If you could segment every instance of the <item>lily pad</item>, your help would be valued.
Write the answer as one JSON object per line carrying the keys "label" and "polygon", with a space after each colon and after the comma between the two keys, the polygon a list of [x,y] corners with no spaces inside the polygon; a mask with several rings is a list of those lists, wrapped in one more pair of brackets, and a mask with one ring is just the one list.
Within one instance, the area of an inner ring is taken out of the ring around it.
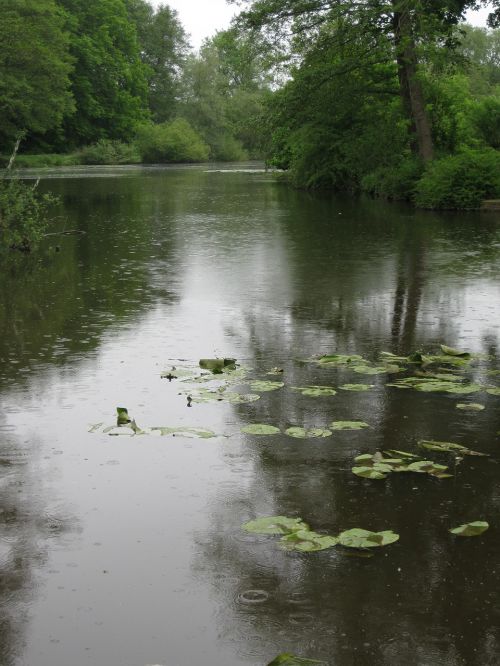
{"label": "lily pad", "polygon": [[457,454],[475,456],[480,456],[487,457],[487,454],[486,454],[471,450],[464,446],[455,443],[436,441],[420,440],[419,445],[428,450],[439,452],[453,453]]}
{"label": "lily pad", "polygon": [[330,430],[321,428],[311,428],[307,429],[300,427],[294,426],[285,430],[285,434],[291,437],[304,439],[309,438],[323,438],[328,437],[333,434]]}
{"label": "lily pad", "polygon": [[500,388],[498,387],[493,387],[495,388],[490,388],[486,389],[486,393],[490,394],[491,395],[500,396]]}
{"label": "lily pad", "polygon": [[200,359],[199,366],[204,369],[211,370],[212,372],[217,371],[221,372],[226,366],[230,366],[235,365],[237,359],[225,358],[220,359]]}
{"label": "lily pad", "polygon": [[269,425],[265,424],[253,424],[243,427],[241,430],[242,433],[254,435],[271,435],[279,433],[280,429],[274,426]]}
{"label": "lily pad", "polygon": [[386,479],[387,475],[388,474],[377,470],[371,466],[357,466],[352,468],[352,472],[359,477],[378,480]]}
{"label": "lily pad", "polygon": [[325,664],[319,661],[306,658],[297,657],[289,653],[283,653],[277,657],[271,662],[267,666],[309,666],[315,664]]}
{"label": "lily pad", "polygon": [[375,387],[375,385],[359,384],[345,384],[339,387],[339,388],[343,390],[350,391],[354,391],[361,392],[370,390],[370,389]]}
{"label": "lily pad", "polygon": [[352,368],[353,371],[359,374],[373,375],[388,374],[395,374],[401,372],[401,368],[397,365],[375,366],[362,365],[358,365]]}
{"label": "lily pad", "polygon": [[333,431],[340,430],[359,430],[369,428],[369,424],[362,421],[334,421],[329,426]]}
{"label": "lily pad", "polygon": [[277,390],[284,387],[284,383],[275,381],[265,380],[258,380],[251,382],[250,387],[252,391],[259,392],[267,392]]}
{"label": "lily pad", "polygon": [[441,344],[440,347],[442,351],[445,355],[450,356],[465,358],[469,358],[470,357],[470,353],[465,351],[460,350],[450,347]]}
{"label": "lily pad", "polygon": [[323,535],[309,530],[301,530],[299,531],[294,531],[287,535],[283,536],[280,542],[282,547],[286,550],[295,550],[301,552],[315,552],[327,549],[335,546],[338,542],[338,538],[327,535]]}
{"label": "lily pad", "polygon": [[327,355],[323,356],[316,360],[321,364],[334,365],[343,365],[350,364],[354,362],[358,363],[364,360],[362,356],[354,354],[355,355],[332,354],[334,355]]}
{"label": "lily pad", "polygon": [[234,392],[228,392],[223,386],[216,390],[203,389],[199,389],[191,393],[192,401],[198,403],[204,403],[217,401],[222,402],[227,402],[231,404],[242,404],[256,401],[260,399],[259,394],[242,394]]}
{"label": "lily pad", "polygon": [[159,426],[150,428],[151,434],[159,433],[162,436],[184,437],[189,438],[206,439],[213,438],[217,436],[214,432],[202,428],[181,426],[179,427],[167,427]]}
{"label": "lily pad", "polygon": [[373,532],[359,528],[355,528],[350,530],[342,532],[338,537],[339,542],[342,546],[352,548],[366,548],[386,546],[399,540],[399,535],[391,531]]}
{"label": "lily pad", "polygon": [[305,396],[316,397],[333,396],[337,394],[336,390],[330,387],[324,386],[309,386],[305,387],[292,387],[293,389],[301,392],[301,394]]}
{"label": "lily pad", "polygon": [[252,533],[270,535],[285,535],[294,532],[305,531],[309,531],[309,526],[303,522],[301,518],[292,518],[284,516],[271,516],[257,519],[248,522],[242,526],[245,531]]}
{"label": "lily pad", "polygon": [[117,424],[118,426],[125,425],[131,422],[131,420],[129,416],[127,408],[119,407],[116,408],[117,414]]}
{"label": "lily pad", "polygon": [[457,527],[449,530],[453,534],[463,537],[467,537],[478,536],[485,532],[489,528],[489,524],[484,521],[476,521],[464,524]]}
{"label": "lily pad", "polygon": [[485,409],[485,405],[478,403],[458,403],[455,408],[465,411],[481,411]]}

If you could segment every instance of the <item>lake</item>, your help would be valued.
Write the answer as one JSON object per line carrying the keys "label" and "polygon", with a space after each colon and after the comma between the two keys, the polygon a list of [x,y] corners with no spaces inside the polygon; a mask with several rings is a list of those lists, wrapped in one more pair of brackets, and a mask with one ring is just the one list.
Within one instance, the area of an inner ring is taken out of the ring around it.
{"label": "lake", "polygon": [[[500,408],[500,220],[497,213],[434,213],[365,198],[301,192],[289,188],[279,177],[252,164],[169,168],[79,168],[47,171],[41,186],[61,197],[55,213],[57,229],[83,232],[51,237],[36,255],[19,258],[0,269],[0,662],[6,666],[264,666],[280,653],[289,652],[337,666],[497,666],[500,652]],[[399,542],[363,551],[336,546],[316,553],[282,549],[279,538],[246,532],[241,526],[254,518],[279,515],[302,519],[319,533],[336,535],[351,528],[397,532]],[[352,474],[355,456],[391,449],[419,455],[419,440],[457,443],[490,456],[482,457],[426,451],[424,457],[449,468],[449,479],[422,473],[394,474],[374,480]],[[401,389],[400,379],[449,373],[471,393]],[[458,357],[414,365],[382,355],[441,354],[440,343],[475,354],[463,365],[453,365]],[[236,358],[236,376],[201,374],[200,358]],[[124,407],[146,434],[113,437],[117,407]],[[489,531],[473,538],[455,537],[448,529],[476,520],[489,521]],[[295,438],[284,432],[291,427],[331,429],[330,436]],[[241,432],[247,424],[269,424],[280,432],[264,437]],[[359,355],[365,360],[320,364],[314,359],[327,354]],[[366,421],[363,430],[332,430],[331,422]],[[332,386],[336,394],[302,395],[308,386]],[[181,428],[210,430],[216,437],[196,438],[197,431]],[[486,408],[476,411],[456,407],[478,403]],[[174,428],[164,437],[151,427]]]}

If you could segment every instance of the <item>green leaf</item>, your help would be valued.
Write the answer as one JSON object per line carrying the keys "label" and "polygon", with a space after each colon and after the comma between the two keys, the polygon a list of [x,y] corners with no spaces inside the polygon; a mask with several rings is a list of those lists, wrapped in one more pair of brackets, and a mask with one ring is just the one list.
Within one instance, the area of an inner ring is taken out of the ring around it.
{"label": "green leaf", "polygon": [[458,536],[465,537],[478,536],[485,532],[489,527],[488,523],[484,521],[474,521],[449,530],[449,532]]}
{"label": "green leaf", "polygon": [[494,387],[496,388],[490,388],[486,389],[486,393],[490,394],[491,395],[499,396],[500,394],[500,388],[498,387]]}
{"label": "green leaf", "polygon": [[455,408],[465,411],[481,411],[485,409],[485,407],[483,404],[475,403],[458,403]]}
{"label": "green leaf", "polygon": [[317,361],[322,364],[333,365],[344,365],[349,364],[355,362],[360,362],[364,360],[361,355],[350,355],[334,354],[332,355],[327,355],[320,357]]}
{"label": "green leaf", "polygon": [[338,539],[329,535],[324,535],[308,530],[302,530],[300,531],[295,531],[287,535],[283,536],[280,542],[282,547],[286,550],[295,550],[301,552],[315,552],[324,550],[333,547],[338,543]]}
{"label": "green leaf", "polygon": [[458,453],[462,455],[481,456],[488,456],[485,454],[471,450],[464,446],[454,443],[437,441],[419,440],[419,445],[428,450],[440,452],[454,453]]}
{"label": "green leaf", "polygon": [[202,428],[192,427],[167,427],[159,426],[157,427],[153,427],[149,430],[153,433],[157,432],[162,436],[173,436],[191,438],[206,439],[213,438],[217,436],[214,432]]}
{"label": "green leaf", "polygon": [[244,427],[241,430],[242,433],[254,435],[271,435],[279,433],[280,429],[274,426],[263,424],[252,424]]}
{"label": "green leaf", "polygon": [[412,454],[408,452],[397,450],[391,449],[387,451],[389,452],[387,453],[395,454],[404,458],[414,458],[412,459],[418,458],[418,456],[414,454]]}
{"label": "green leaf", "polygon": [[345,384],[339,387],[339,388],[343,390],[350,391],[355,391],[360,392],[367,391],[370,389],[375,387],[375,385],[359,384]]}
{"label": "green leaf", "polygon": [[337,393],[335,389],[325,386],[308,386],[306,387],[292,387],[293,391],[294,390],[300,391],[302,395],[306,396],[315,397],[333,396]]}
{"label": "green leaf", "polygon": [[453,348],[441,344],[440,347],[442,351],[445,355],[450,356],[465,358],[470,358],[470,353],[465,351],[463,351]]}
{"label": "green leaf", "polygon": [[305,658],[301,658],[293,655],[289,653],[283,653],[277,657],[271,662],[267,666],[309,666],[313,664],[325,664],[322,662]]}
{"label": "green leaf", "polygon": [[354,458],[355,462],[374,462],[374,456],[371,454],[361,454]]}
{"label": "green leaf", "polygon": [[248,522],[241,527],[246,531],[252,533],[270,535],[282,535],[289,534],[293,532],[304,531],[308,531],[310,527],[299,518],[291,518],[284,516],[271,516],[257,519]]}
{"label": "green leaf", "polygon": [[221,359],[200,359],[199,364],[201,368],[213,371],[218,371],[222,372],[223,368],[227,366],[234,366],[237,359],[223,358]]}
{"label": "green leaf", "polygon": [[339,543],[345,547],[352,548],[366,548],[386,546],[399,540],[399,535],[391,531],[376,532],[372,532],[359,528],[355,528],[350,530],[342,532],[338,537]]}
{"label": "green leaf", "polygon": [[291,437],[304,439],[307,438],[317,438],[319,437],[324,438],[333,434],[330,430],[321,428],[311,428],[307,429],[300,427],[294,426],[285,430],[285,434]]}
{"label": "green leaf", "polygon": [[259,392],[267,392],[277,390],[284,387],[284,383],[275,381],[265,380],[258,380],[251,382],[250,387],[252,391]]}
{"label": "green leaf", "polygon": [[352,367],[353,371],[359,374],[374,375],[384,374],[387,373],[392,374],[399,373],[402,369],[395,365],[378,366],[359,365]]}
{"label": "green leaf", "polygon": [[359,477],[378,480],[386,479],[388,473],[384,473],[380,471],[377,471],[374,467],[370,466],[358,466],[352,468],[352,472]]}
{"label": "green leaf", "polygon": [[335,421],[330,424],[330,428],[335,431],[340,430],[359,430],[370,427],[369,424],[362,421]]}
{"label": "green leaf", "polygon": [[127,408],[119,407],[116,408],[117,414],[117,425],[119,426],[124,425],[130,423],[131,420],[129,416]]}

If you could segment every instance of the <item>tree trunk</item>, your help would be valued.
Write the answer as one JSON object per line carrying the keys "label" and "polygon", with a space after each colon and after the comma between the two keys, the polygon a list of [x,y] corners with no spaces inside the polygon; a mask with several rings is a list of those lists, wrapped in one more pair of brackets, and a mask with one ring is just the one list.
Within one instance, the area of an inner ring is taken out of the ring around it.
{"label": "tree trunk", "polygon": [[[394,11],[393,18],[394,36],[400,88],[400,92],[406,112],[411,123],[411,131],[414,137],[412,148],[421,158],[425,163],[433,159],[433,143],[430,122],[427,113],[422,89],[417,74],[417,61],[409,14],[405,11]],[[393,0],[392,4],[395,8],[398,3]]]}

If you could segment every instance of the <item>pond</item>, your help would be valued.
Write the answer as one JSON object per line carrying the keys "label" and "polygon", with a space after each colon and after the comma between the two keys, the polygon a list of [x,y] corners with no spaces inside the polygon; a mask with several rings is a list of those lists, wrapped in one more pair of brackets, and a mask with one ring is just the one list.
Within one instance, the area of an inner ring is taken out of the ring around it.
{"label": "pond", "polygon": [[[6,666],[262,666],[286,652],[341,666],[494,665],[500,653],[499,559],[500,545],[500,372],[500,225],[495,213],[436,214],[368,199],[298,192],[254,165],[217,167],[65,169],[48,172],[41,186],[58,194],[57,228],[83,232],[50,237],[40,253],[2,267],[0,302],[0,662]],[[323,536],[356,528],[397,533],[399,540],[382,548],[356,550],[337,546],[311,553],[281,548],[279,538],[243,530],[242,524],[270,515],[300,518]],[[478,457],[428,450],[422,456],[448,468],[448,479],[424,473],[388,474],[380,480],[354,475],[355,457],[393,449],[418,455],[420,440],[457,443],[489,456]],[[463,393],[400,387],[407,377],[444,382],[447,373],[467,388]],[[105,427],[116,426],[116,407],[124,407],[146,435],[110,436]],[[205,375],[197,363],[201,359],[236,358],[236,375]],[[448,530],[476,520],[489,522],[489,530],[473,538],[458,538]],[[442,354],[440,343],[474,354],[461,365],[448,358],[428,362],[429,356]],[[288,428],[324,429],[330,436],[299,438],[286,433]],[[317,363],[317,357],[336,354],[359,355],[364,361]],[[266,436],[241,431],[252,423],[274,426]],[[404,359],[418,350],[428,359],[413,365]],[[202,428],[216,436],[196,438],[185,428]],[[365,422],[368,427],[343,430],[343,421]],[[227,399],[227,393],[259,396],[250,400]],[[485,409],[457,409],[457,405],[481,404]],[[152,427],[174,428],[163,436]],[[331,391],[297,390],[320,386]]]}

